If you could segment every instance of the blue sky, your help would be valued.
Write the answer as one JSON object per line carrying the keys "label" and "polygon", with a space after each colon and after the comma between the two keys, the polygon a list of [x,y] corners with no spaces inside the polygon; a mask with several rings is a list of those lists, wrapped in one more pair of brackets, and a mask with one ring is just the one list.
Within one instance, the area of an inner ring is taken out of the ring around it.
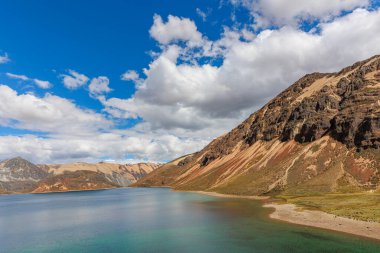
{"label": "blue sky", "polygon": [[[13,59],[10,63],[1,66],[0,82],[9,84],[13,88],[21,92],[33,92],[42,96],[46,91],[25,82],[9,78],[4,74],[8,72],[49,81],[54,85],[48,92],[73,100],[77,105],[86,107],[96,110],[101,110],[102,106],[99,101],[90,97],[86,89],[68,90],[61,83],[60,74],[65,73],[68,69],[72,69],[91,77],[102,75],[109,78],[113,91],[107,95],[123,98],[127,98],[133,95],[135,91],[134,82],[120,80],[120,75],[128,69],[133,69],[139,72],[149,64],[152,58],[148,52],[158,50],[156,41],[150,37],[149,30],[152,25],[154,13],[166,17],[171,14],[183,17],[188,17],[197,22],[198,29],[206,34],[211,39],[219,38],[224,25],[232,25],[230,17],[232,6],[216,0],[200,1],[176,1],[172,0],[160,1],[132,1],[114,0],[110,2],[98,0],[94,1],[78,1],[74,0],[62,1],[36,0],[38,1],[13,0],[3,1],[1,5],[0,26],[2,33],[0,44],[0,50],[7,53]],[[133,125],[136,120],[126,120],[118,122],[121,127]],[[203,22],[202,17],[197,14],[197,8],[208,14],[207,22]],[[3,128],[0,134],[14,133],[14,129]],[[241,16],[248,19],[248,15]],[[248,12],[242,9],[241,13]]]}
{"label": "blue sky", "polygon": [[[120,80],[120,75],[128,69],[142,70],[151,60],[148,52],[156,49],[156,43],[149,35],[149,29],[152,25],[153,15],[159,13],[164,16],[174,13],[180,16],[191,17],[196,20],[200,21],[200,17],[196,14],[196,9],[202,1],[90,1],[23,1],[2,1],[0,20],[0,28],[2,35],[0,46],[1,50],[8,53],[12,59],[10,63],[2,66],[1,82],[12,83],[13,87],[22,90],[25,84],[17,85],[17,81],[11,81],[2,74],[6,72],[17,73],[48,80],[55,85],[51,92],[55,94],[73,99],[80,105],[98,109],[101,109],[101,104],[89,97],[87,92],[83,90],[71,91],[66,89],[60,84],[59,75],[69,69],[73,69],[90,76],[108,75],[114,91],[110,96],[130,97],[134,92],[134,85]],[[216,28],[208,23],[200,22],[201,28],[209,31],[210,36],[218,36],[221,30],[220,23]],[[212,6],[217,6],[219,1],[207,1]],[[41,94],[43,92],[35,88],[33,91]]]}
{"label": "blue sky", "polygon": [[[230,129],[282,90],[305,74],[314,71],[336,71],[340,68],[379,53],[379,1],[355,0],[343,2],[337,0],[312,3],[305,0],[289,1],[238,0],[178,1],[168,0],[146,1],[128,0],[90,1],[6,0],[1,2],[0,15],[0,65],[0,82],[2,86],[0,108],[0,158],[21,155],[38,162],[95,161],[105,160],[126,161],[167,161],[180,155],[198,150],[214,138]],[[63,76],[71,76],[70,70],[87,79],[77,87],[69,88]],[[122,81],[121,74],[134,70],[139,75]]]}

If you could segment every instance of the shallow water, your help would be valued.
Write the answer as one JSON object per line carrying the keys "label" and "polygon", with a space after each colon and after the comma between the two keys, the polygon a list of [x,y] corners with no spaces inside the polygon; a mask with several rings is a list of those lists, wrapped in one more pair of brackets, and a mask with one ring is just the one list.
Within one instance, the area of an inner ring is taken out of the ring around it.
{"label": "shallow water", "polygon": [[129,188],[98,191],[0,196],[0,252],[144,252],[340,252],[380,252],[380,242],[335,232],[295,225],[269,219],[267,214],[272,210],[262,207],[259,201],[240,199],[227,199],[183,192],[175,192],[162,188]]}

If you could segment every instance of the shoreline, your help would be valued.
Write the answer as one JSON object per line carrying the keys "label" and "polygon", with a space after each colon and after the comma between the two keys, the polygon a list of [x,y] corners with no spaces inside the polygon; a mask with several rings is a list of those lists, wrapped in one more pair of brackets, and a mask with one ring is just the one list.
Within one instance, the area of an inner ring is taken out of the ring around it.
{"label": "shoreline", "polygon": [[321,211],[300,209],[299,207],[293,204],[282,204],[268,203],[263,205],[263,207],[268,208],[274,208],[275,210],[269,216],[270,218],[287,222],[295,224],[302,225],[336,231],[369,238],[373,239],[380,240],[380,223],[376,222],[371,222],[351,219],[349,218],[338,216]]}
{"label": "shoreline", "polygon": [[17,195],[37,194],[41,194],[60,193],[81,192],[91,191],[95,191],[108,190],[117,189],[136,188],[164,188],[173,189],[169,186],[163,186],[147,187],[143,187],[125,186],[121,186],[119,187],[100,188],[94,189],[77,189],[61,191],[53,191],[33,192],[10,192],[0,193],[0,196]]}
{"label": "shoreline", "polygon": [[[215,192],[197,191],[181,191],[183,192],[187,192],[201,194],[210,196],[214,197],[229,198],[238,198],[256,200],[267,200],[271,198],[268,196],[264,196],[250,195],[252,196],[242,195],[224,194]],[[178,190],[173,190],[176,191]],[[180,190],[179,192],[181,192]]]}
{"label": "shoreline", "polygon": [[[277,204],[272,202],[262,204],[264,208],[274,208],[273,212],[269,214],[269,218],[295,224],[318,228],[330,230],[368,238],[378,240],[380,240],[380,223],[376,222],[370,222],[352,219],[331,214],[321,211],[307,210],[305,209],[301,210],[300,207],[293,204]],[[256,200],[269,200],[270,196],[244,196],[228,194],[223,194],[214,192],[196,191],[186,191],[189,192],[196,193],[215,197],[232,198],[240,198]]]}
{"label": "shoreline", "polygon": [[16,192],[0,193],[0,196],[21,195],[35,195],[42,194],[61,193],[66,193],[77,192],[96,191],[110,190],[114,189],[129,188],[127,187],[110,187],[112,188],[107,188],[89,189],[68,190],[64,191],[53,191],[35,192]]}

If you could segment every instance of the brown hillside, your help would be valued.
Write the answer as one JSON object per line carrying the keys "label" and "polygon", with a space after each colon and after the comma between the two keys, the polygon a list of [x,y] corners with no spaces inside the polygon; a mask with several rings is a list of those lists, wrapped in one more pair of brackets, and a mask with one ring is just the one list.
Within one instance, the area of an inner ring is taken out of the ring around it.
{"label": "brown hillside", "polygon": [[199,152],[176,160],[161,167],[136,183],[137,186],[171,186],[177,189],[190,190],[203,190],[246,195],[254,194],[289,193],[352,191],[379,188],[380,150],[380,56],[375,56],[367,60],[359,62],[336,73],[314,73],[305,76],[284,91],[230,132],[216,139]]}

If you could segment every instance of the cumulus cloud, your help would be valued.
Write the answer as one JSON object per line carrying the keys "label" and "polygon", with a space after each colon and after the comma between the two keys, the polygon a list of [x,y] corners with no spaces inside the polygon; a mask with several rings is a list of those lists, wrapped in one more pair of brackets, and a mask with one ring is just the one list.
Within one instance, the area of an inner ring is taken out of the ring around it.
{"label": "cumulus cloud", "polygon": [[[380,53],[380,23],[380,10],[356,9],[350,13],[342,16],[334,13],[353,9],[342,4],[335,8],[338,12],[334,12],[332,7],[328,10],[316,12],[316,3],[310,1],[310,10],[289,14],[291,18],[280,18],[281,22],[266,14],[265,18],[269,23],[278,22],[279,28],[263,29],[258,32],[251,29],[225,28],[219,40],[209,41],[199,33],[195,23],[189,19],[170,16],[165,23],[159,15],[154,17],[154,23],[150,31],[152,37],[160,43],[160,52],[156,52],[152,62],[143,70],[145,78],[140,77],[135,71],[128,71],[121,76],[122,80],[138,81],[135,94],[130,98],[102,96],[107,90],[108,85],[97,85],[97,97],[104,107],[101,114],[78,107],[71,101],[48,94],[43,97],[37,97],[31,94],[18,94],[7,86],[0,86],[0,124],[22,129],[49,132],[48,136],[43,138],[34,135],[12,136],[0,136],[0,159],[15,153],[29,158],[38,153],[40,161],[71,161],[75,160],[90,161],[103,158],[119,160],[124,159],[126,154],[133,154],[136,159],[166,161],[181,155],[199,150],[213,138],[229,130],[262,105],[305,74],[312,72],[330,72]],[[142,119],[142,122],[127,130],[121,130],[113,127],[110,118],[116,122],[120,119]],[[323,20],[308,33],[298,27],[298,21],[308,18]],[[79,87],[88,83],[87,78]],[[212,63],[215,59],[219,60],[216,65]],[[69,74],[74,79],[75,75]]]}
{"label": "cumulus cloud", "polygon": [[14,90],[8,86],[4,85],[0,85],[0,125],[20,129],[44,132],[57,134],[68,133],[81,135],[91,134],[102,129],[107,129],[113,124],[101,115],[90,110],[80,108],[71,101],[51,94],[47,94],[43,97],[38,97],[32,94],[19,94]]}
{"label": "cumulus cloud", "polygon": [[365,7],[370,4],[370,0],[320,0],[316,1],[304,0],[291,0],[293,1],[285,0],[230,0],[231,3],[235,5],[241,5],[249,9],[255,21],[256,27],[264,27],[290,25],[296,25],[302,21],[309,21],[318,20],[327,21],[338,16],[343,12],[351,11],[359,7]]}
{"label": "cumulus cloud", "polygon": [[143,80],[135,70],[129,70],[127,71],[121,75],[121,80],[126,81],[131,81],[135,83],[135,85],[141,85],[143,82]]}
{"label": "cumulus cloud", "polygon": [[125,160],[125,154],[134,154],[134,160],[159,162],[169,160],[188,152],[194,152],[202,147],[205,143],[196,139],[192,140],[184,140],[172,135],[163,135],[159,136],[149,135],[140,135],[136,133],[131,133],[135,136],[130,136],[117,133],[99,133],[98,135],[72,138],[68,136],[54,136],[50,138],[42,138],[34,135],[14,136],[0,136],[0,159],[6,159],[15,155],[19,155],[38,163],[59,163],[79,161],[92,162],[97,162],[103,159]]}
{"label": "cumulus cloud", "polygon": [[170,15],[168,17],[168,21],[165,23],[162,18],[162,17],[158,15],[154,15],[154,22],[149,32],[152,37],[161,44],[166,45],[176,41],[182,41],[187,42],[191,45],[196,45],[202,42],[202,34],[198,31],[196,26],[194,22],[187,18],[183,18]]}
{"label": "cumulus cloud", "polygon": [[11,73],[6,73],[6,74],[9,78],[16,79],[24,81],[30,81],[37,85],[39,87],[43,89],[48,89],[52,87],[52,84],[48,81],[46,81],[38,79],[34,79],[27,77],[29,76],[23,75],[19,75]]}
{"label": "cumulus cloud", "polygon": [[103,76],[98,76],[100,77],[94,78],[92,79],[90,83],[89,88],[90,93],[92,96],[96,96],[100,95],[104,93],[107,93],[113,90],[109,88],[109,80],[107,77]]}
{"label": "cumulus cloud", "polygon": [[336,71],[343,67],[376,54],[380,53],[380,37],[373,34],[380,34],[380,12],[358,9],[352,13],[329,22],[321,23],[319,27],[320,33],[305,32],[294,27],[287,26],[276,30],[264,30],[249,40],[244,39],[241,31],[230,31],[220,40],[213,42],[214,45],[222,44],[225,49],[223,63],[219,66],[214,66],[210,64],[191,64],[178,61],[182,49],[174,44],[166,47],[159,57],[154,60],[145,71],[146,78],[131,99],[112,98],[103,101],[107,111],[117,117],[142,117],[152,129],[186,129],[190,131],[203,131],[204,135],[218,132],[213,130],[217,129],[220,133],[227,130],[299,78],[305,74],[316,71]]}
{"label": "cumulus cloud", "polygon": [[59,75],[62,77],[62,81],[65,87],[69,89],[77,89],[80,87],[89,85],[88,86],[89,93],[91,97],[97,98],[105,93],[111,92],[112,90],[109,86],[110,81],[108,77],[104,76],[100,76],[95,78],[90,79],[89,77],[83,74],[81,74],[73,70],[68,70],[69,74],[65,74]]}
{"label": "cumulus cloud", "polygon": [[89,79],[86,75],[82,74],[79,73],[73,70],[68,70],[69,74],[63,74],[61,75],[64,86],[69,89],[76,89],[88,83]]}
{"label": "cumulus cloud", "polygon": [[3,54],[5,55],[0,55],[0,64],[4,64],[5,63],[10,62],[10,59],[7,53]]}
{"label": "cumulus cloud", "polygon": [[121,79],[122,80],[127,81],[131,80],[134,81],[138,79],[139,77],[138,73],[136,71],[132,70],[130,70],[126,71],[126,72],[122,74]]}
{"label": "cumulus cloud", "polygon": [[133,155],[133,159],[144,161],[167,161],[188,152],[194,152],[206,144],[204,140],[197,138],[189,138],[185,139],[168,133],[162,133],[141,131],[141,127],[135,129],[119,130],[114,127],[113,123],[103,115],[90,110],[79,107],[69,100],[49,94],[42,97],[38,97],[32,94],[19,94],[7,85],[0,85],[0,126],[47,133],[42,137],[35,134],[26,134],[18,136],[0,136],[0,159],[4,159],[18,155],[39,163],[45,162],[50,163],[80,161],[96,162],[105,159],[124,160],[128,154]]}

